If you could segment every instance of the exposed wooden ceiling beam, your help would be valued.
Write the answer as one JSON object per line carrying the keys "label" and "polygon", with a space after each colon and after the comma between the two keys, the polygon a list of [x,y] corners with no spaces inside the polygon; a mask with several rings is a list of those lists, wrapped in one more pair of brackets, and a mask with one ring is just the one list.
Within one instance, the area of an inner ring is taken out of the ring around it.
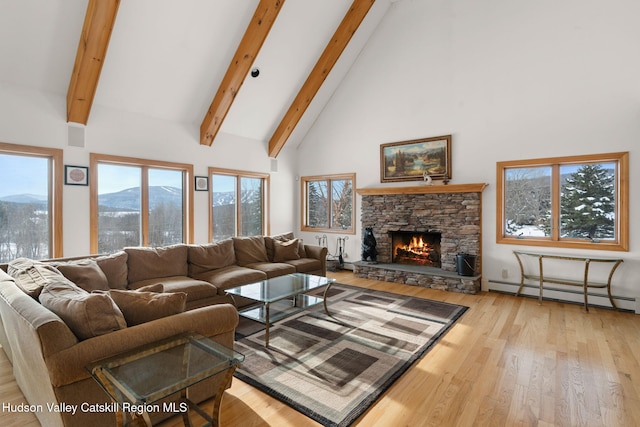
{"label": "exposed wooden ceiling beam", "polygon": [[98,83],[101,71],[119,6],[120,0],[89,0],[74,65],[67,96],[67,121],[79,123],[86,125],[88,120]]}
{"label": "exposed wooden ceiling beam", "polygon": [[283,118],[269,142],[269,157],[276,157],[283,147],[311,102],[354,34],[376,0],[354,0],[339,26],[331,39]]}
{"label": "exposed wooden ceiling beam", "polygon": [[204,118],[200,127],[200,144],[205,145],[211,145],[221,126],[254,61],[279,13],[284,0],[261,0],[255,12],[236,51],[224,77]]}

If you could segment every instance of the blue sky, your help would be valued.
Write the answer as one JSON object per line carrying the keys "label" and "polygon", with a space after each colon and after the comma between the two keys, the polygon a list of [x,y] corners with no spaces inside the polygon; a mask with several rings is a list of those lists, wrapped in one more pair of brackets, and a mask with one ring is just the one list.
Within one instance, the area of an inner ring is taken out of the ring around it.
{"label": "blue sky", "polygon": [[45,196],[47,193],[47,159],[36,157],[17,156],[0,154],[0,197],[16,194],[33,194]]}
{"label": "blue sky", "polygon": [[[140,168],[132,166],[108,165],[99,165],[99,194],[112,193],[134,187],[140,186],[140,180],[141,172]],[[149,185],[154,186],[166,186],[182,188],[182,172],[173,170],[151,169],[149,173]]]}
{"label": "blue sky", "polygon": [[[512,176],[511,174],[515,173],[519,170],[528,170],[535,175],[535,171],[541,175],[538,176],[550,176],[551,172],[551,166],[542,166],[544,167],[519,168],[512,168],[507,170],[507,177]],[[571,164],[562,164],[561,167],[561,173],[563,174],[574,173],[581,168],[585,164],[579,164],[575,165]],[[615,163],[601,163],[602,167],[606,169],[615,169]]]}

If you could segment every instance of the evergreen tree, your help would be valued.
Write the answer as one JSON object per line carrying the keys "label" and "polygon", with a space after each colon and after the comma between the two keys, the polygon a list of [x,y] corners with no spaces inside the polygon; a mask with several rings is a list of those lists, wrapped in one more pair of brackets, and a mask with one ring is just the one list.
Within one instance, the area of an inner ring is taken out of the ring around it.
{"label": "evergreen tree", "polygon": [[599,164],[589,164],[583,166],[568,177],[562,188],[561,199],[561,233],[563,237],[586,238],[615,238],[615,184],[613,175]]}

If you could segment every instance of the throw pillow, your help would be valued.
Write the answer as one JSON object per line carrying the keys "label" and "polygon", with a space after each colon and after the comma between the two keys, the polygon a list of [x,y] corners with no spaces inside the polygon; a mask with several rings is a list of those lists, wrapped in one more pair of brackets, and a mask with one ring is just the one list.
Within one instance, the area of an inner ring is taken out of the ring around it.
{"label": "throw pillow", "polygon": [[186,304],[187,294],[182,292],[172,293],[161,293],[134,291],[116,290],[112,290],[108,293],[122,312],[128,326],[132,326],[144,323],[161,318],[184,312],[186,308]]}
{"label": "throw pillow", "polygon": [[124,249],[128,256],[128,282],[132,283],[145,280],[175,276],[186,276],[188,273],[188,265],[187,261],[188,249],[186,245],[181,244],[170,246],[153,248],[151,247],[129,247]]}
{"label": "throw pillow", "polygon": [[293,240],[285,241],[274,241],[274,253],[273,262],[282,262],[299,259],[300,257],[298,252],[299,246],[298,238]]}
{"label": "throw pillow", "polygon": [[27,294],[37,299],[46,284],[51,280],[55,280],[59,277],[63,278],[62,274],[54,267],[51,265],[25,258],[19,258],[9,262],[7,269],[8,274],[13,277],[17,286]]}
{"label": "throw pillow", "polygon": [[298,250],[300,258],[307,258],[306,250],[305,247],[303,239],[298,239],[299,241],[299,245]]}
{"label": "throw pillow", "polygon": [[127,261],[128,257],[127,253],[123,251],[120,251],[113,254],[102,256],[95,259],[98,265],[103,271],[108,281],[109,288],[114,289],[126,289],[128,283],[127,279],[128,275]]}
{"label": "throw pillow", "polygon": [[74,261],[63,263],[55,264],[56,268],[68,279],[75,284],[86,291],[90,292],[94,290],[109,290],[109,285],[108,280],[105,274],[96,261],[92,259],[86,259],[82,260]]}
{"label": "throw pillow", "polygon": [[232,237],[235,251],[236,262],[239,266],[243,266],[254,263],[263,262],[269,262],[267,255],[263,236],[253,236],[251,237]]}
{"label": "throw pillow", "polygon": [[53,280],[45,285],[39,297],[40,303],[57,315],[63,320],[80,341],[126,328],[125,318],[108,293],[88,293],[60,275],[58,280]]}
{"label": "throw pillow", "polygon": [[273,261],[275,250],[275,241],[286,241],[293,240],[294,236],[293,232],[288,232],[280,234],[271,236],[265,236],[264,238],[265,242],[265,246],[267,254],[269,260]]}
{"label": "throw pillow", "polygon": [[190,276],[236,264],[233,240],[226,239],[215,243],[202,245],[190,245],[188,249],[189,275]]}

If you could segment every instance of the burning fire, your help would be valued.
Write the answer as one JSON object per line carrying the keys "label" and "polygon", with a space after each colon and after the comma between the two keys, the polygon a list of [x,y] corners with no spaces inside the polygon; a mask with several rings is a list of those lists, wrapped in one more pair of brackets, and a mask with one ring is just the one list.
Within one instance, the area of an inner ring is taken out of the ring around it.
{"label": "burning fire", "polygon": [[400,242],[394,242],[394,253],[393,262],[403,264],[434,266],[439,267],[440,264],[438,244],[434,243],[427,237],[423,239],[423,235],[415,234],[408,241]]}
{"label": "burning fire", "polygon": [[423,241],[422,236],[413,236],[409,244],[404,245],[399,247],[405,251],[412,252],[418,254],[428,254],[431,249],[432,249],[427,243]]}

